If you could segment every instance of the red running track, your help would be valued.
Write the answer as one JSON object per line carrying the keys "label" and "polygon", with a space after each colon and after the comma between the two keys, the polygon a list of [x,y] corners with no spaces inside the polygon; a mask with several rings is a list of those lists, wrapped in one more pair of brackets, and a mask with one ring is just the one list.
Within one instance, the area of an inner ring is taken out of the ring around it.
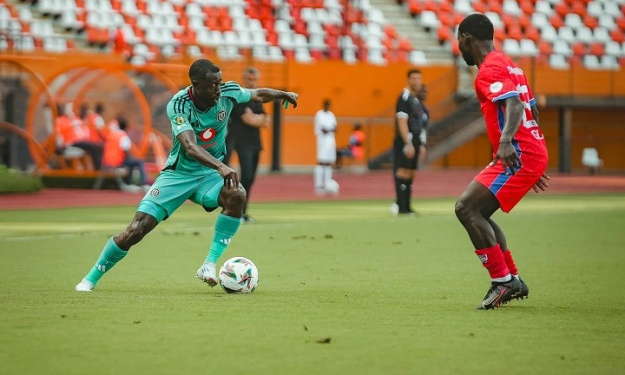
{"label": "red running track", "polygon": [[[341,187],[339,196],[316,196],[313,187],[313,178],[311,174],[266,174],[258,175],[251,196],[253,202],[304,201],[350,199],[394,199],[394,189],[390,170],[363,174],[335,173],[334,177]],[[143,194],[129,193],[113,190],[45,189],[39,192],[30,194],[10,194],[0,195],[0,210],[38,209],[49,208],[110,206],[119,205],[137,205],[143,196]],[[428,170],[418,172],[414,180],[413,197],[418,198],[445,197],[457,197],[476,174],[475,170]],[[584,193],[625,193],[625,176],[552,175],[549,190],[543,194]]]}

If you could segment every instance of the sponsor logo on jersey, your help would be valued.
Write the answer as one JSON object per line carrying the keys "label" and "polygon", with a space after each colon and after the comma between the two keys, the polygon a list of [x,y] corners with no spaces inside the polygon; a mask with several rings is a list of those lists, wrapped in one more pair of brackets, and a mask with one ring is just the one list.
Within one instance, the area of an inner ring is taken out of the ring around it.
{"label": "sponsor logo on jersey", "polygon": [[218,121],[222,121],[224,120],[226,116],[226,112],[222,110],[223,111],[219,111],[217,115],[217,119]]}
{"label": "sponsor logo on jersey", "polygon": [[490,90],[492,93],[496,93],[502,90],[503,88],[503,83],[501,82],[495,82],[490,85]]}
{"label": "sponsor logo on jersey", "polygon": [[199,134],[200,139],[205,142],[211,140],[216,134],[216,133],[215,129],[211,128],[209,128]]}
{"label": "sponsor logo on jersey", "polygon": [[150,192],[151,195],[154,196],[158,196],[160,194],[160,190],[157,188],[153,188]]}

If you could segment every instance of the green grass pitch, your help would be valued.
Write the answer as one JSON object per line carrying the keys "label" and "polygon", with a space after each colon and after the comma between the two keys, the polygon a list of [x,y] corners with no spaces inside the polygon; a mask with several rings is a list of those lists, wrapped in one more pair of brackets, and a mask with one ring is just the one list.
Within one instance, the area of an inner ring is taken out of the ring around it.
{"label": "green grass pitch", "polygon": [[479,374],[490,372],[510,374],[624,374],[625,368],[625,195],[579,196],[529,196],[509,215],[497,213],[494,218],[503,228],[522,274],[531,289],[529,301],[515,301],[495,311],[473,310],[488,289],[489,277],[473,253],[470,241],[453,213],[454,199],[420,200],[413,205],[422,215],[410,219],[390,216],[388,201],[373,201],[253,204],[251,212],[258,222],[242,227],[222,259],[242,255],[254,260],[260,271],[260,285],[252,295],[228,295],[218,288],[210,289],[194,277],[210,245],[215,214],[206,214],[197,206],[185,205],[130,252],[129,256],[106,275],[93,293],[76,293],[73,288],[95,261],[108,237],[122,230],[134,214],[134,207],[123,207],[0,212],[0,374],[419,374]]}

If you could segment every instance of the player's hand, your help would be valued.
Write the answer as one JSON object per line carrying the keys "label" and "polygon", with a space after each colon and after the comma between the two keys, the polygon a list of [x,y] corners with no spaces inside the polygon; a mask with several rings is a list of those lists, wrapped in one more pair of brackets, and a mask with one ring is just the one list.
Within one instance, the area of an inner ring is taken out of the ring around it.
{"label": "player's hand", "polygon": [[298,94],[297,94],[293,92],[284,92],[284,96],[286,96],[282,99],[282,103],[287,109],[287,104],[285,103],[289,103],[293,104],[294,109],[295,108],[297,107]]}
{"label": "player's hand", "polygon": [[224,179],[224,184],[227,189],[237,190],[239,186],[239,178],[237,172],[231,168],[224,164],[217,170]]}
{"label": "player's hand", "polygon": [[414,146],[412,143],[408,143],[404,145],[403,152],[406,157],[410,159],[413,158],[414,158],[416,151]]}
{"label": "player's hand", "polygon": [[541,191],[546,191],[549,185],[547,181],[551,179],[550,178],[547,174],[543,174],[532,188],[537,194]]}
{"label": "player's hand", "polygon": [[511,142],[501,142],[499,146],[497,153],[494,159],[489,163],[489,167],[496,165],[499,160],[501,160],[503,167],[504,171],[508,174],[515,174],[522,164],[520,158]]}

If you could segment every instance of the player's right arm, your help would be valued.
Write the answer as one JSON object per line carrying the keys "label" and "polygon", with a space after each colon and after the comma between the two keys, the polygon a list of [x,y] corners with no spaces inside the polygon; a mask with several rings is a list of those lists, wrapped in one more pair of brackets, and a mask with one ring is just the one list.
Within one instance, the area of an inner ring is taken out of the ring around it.
{"label": "player's right arm", "polygon": [[167,109],[167,113],[171,123],[173,134],[180,143],[182,149],[187,156],[210,168],[217,170],[226,181],[226,186],[230,188],[238,189],[239,179],[236,172],[225,164],[213,156],[203,148],[197,144],[196,136],[194,131],[188,120],[189,116],[189,111],[188,102],[174,98],[168,104]]}
{"label": "player's right arm", "polygon": [[404,144],[403,153],[409,158],[413,158],[415,154],[415,149],[409,136],[409,131],[408,122],[410,110],[408,105],[408,101],[403,99],[403,96],[398,99],[396,110],[396,115],[398,127],[398,131],[401,138]]}
{"label": "player's right arm", "polygon": [[232,169],[225,164],[214,157],[207,151],[198,145],[196,140],[195,133],[191,130],[181,132],[177,136],[177,138],[180,143],[182,148],[189,157],[210,168],[217,170],[220,174],[227,182],[226,186],[230,188],[238,189],[239,180],[237,172]]}

